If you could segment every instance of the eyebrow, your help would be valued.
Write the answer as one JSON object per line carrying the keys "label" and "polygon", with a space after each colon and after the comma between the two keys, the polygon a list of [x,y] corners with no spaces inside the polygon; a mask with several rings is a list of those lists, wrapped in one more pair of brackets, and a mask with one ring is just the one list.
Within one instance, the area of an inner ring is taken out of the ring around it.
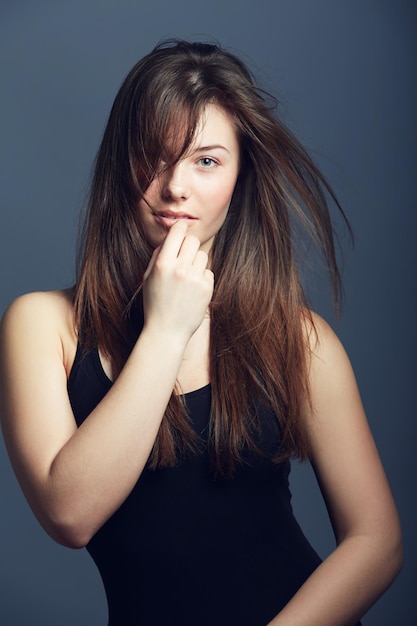
{"label": "eyebrow", "polygon": [[220,144],[215,144],[213,145],[203,146],[199,146],[192,152],[194,153],[208,151],[215,149],[221,149],[227,151],[225,152],[230,152],[226,147]]}

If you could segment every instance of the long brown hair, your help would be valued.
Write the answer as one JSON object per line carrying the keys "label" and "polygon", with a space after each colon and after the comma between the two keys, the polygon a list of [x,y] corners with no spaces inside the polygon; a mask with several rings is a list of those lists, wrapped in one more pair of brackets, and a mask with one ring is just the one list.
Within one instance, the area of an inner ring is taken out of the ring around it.
{"label": "long brown hair", "polygon": [[[340,294],[340,274],[337,266],[333,230],[325,196],[339,205],[331,189],[302,146],[273,113],[272,99],[257,87],[248,69],[239,59],[217,45],[172,40],[159,45],[133,67],[117,94],[96,160],[75,293],[76,321],[80,342],[86,351],[99,345],[120,372],[143,326],[141,283],[151,254],[139,216],[138,202],[163,161],[171,165],[177,162],[189,147],[206,104],[216,104],[232,116],[240,143],[241,157],[240,172],[226,221],[214,240],[211,262],[215,277],[215,289],[211,305],[210,376],[213,393],[209,448],[217,472],[231,474],[247,448],[256,448],[253,410],[258,402],[266,404],[276,413],[281,433],[281,443],[275,461],[294,455],[305,459],[309,452],[299,414],[302,400],[308,396],[305,321],[308,310],[295,259],[296,243],[294,233],[300,223],[320,247],[328,268],[337,307]],[[193,449],[195,437],[178,394],[172,394],[148,464],[153,468],[174,465],[181,451]],[[181,137],[167,155],[167,137]]]}

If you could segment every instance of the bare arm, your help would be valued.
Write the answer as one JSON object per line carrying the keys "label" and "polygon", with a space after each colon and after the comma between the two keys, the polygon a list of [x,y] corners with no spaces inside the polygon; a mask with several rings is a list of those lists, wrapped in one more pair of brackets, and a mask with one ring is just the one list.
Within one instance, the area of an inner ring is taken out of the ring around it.
{"label": "bare arm", "polygon": [[344,349],[328,325],[317,317],[318,342],[313,348],[310,376],[312,407],[305,406],[305,416],[312,452],[312,463],[328,508],[338,545],[334,552],[319,566],[284,609],[270,622],[270,626],[348,626],[354,624],[387,588],[400,570],[402,562],[401,533],[395,505],[372,437],[368,427],[352,370]]}
{"label": "bare arm", "polygon": [[3,431],[11,460],[22,488],[34,512],[48,533],[59,542],[74,547],[83,546],[126,498],[140,475],[154,443],[163,414],[173,389],[186,345],[203,318],[212,294],[214,276],[206,269],[207,255],[198,251],[199,243],[195,237],[184,238],[186,228],[180,223],[172,228],[161,250],[155,253],[147,273],[145,300],[145,326],[125,366],[109,392],[78,429],[77,429],[66,390],[67,378],[64,362],[62,332],[67,322],[63,307],[52,294],[31,294],[17,300],[4,316],[1,329],[1,414]]}

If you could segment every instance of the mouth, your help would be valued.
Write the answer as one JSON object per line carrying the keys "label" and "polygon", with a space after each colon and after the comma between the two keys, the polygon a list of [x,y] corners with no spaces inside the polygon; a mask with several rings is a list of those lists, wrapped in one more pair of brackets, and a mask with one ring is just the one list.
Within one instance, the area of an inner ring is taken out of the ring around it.
{"label": "mouth", "polygon": [[156,221],[165,227],[169,228],[175,223],[179,220],[185,220],[190,223],[198,219],[186,213],[167,211],[165,212],[153,212],[153,215]]}

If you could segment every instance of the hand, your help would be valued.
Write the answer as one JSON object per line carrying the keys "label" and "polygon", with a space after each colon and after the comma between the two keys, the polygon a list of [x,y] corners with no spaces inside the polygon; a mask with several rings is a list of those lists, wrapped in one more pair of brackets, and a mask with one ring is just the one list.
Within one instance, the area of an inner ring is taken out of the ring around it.
{"label": "hand", "polygon": [[166,331],[177,335],[187,342],[200,325],[203,319],[212,296],[214,284],[214,274],[207,268],[208,258],[207,254],[199,249],[200,245],[198,238],[192,235],[186,235],[187,225],[185,221],[181,220],[172,226],[163,244],[156,248],[144,276],[144,288],[143,286],[145,327],[156,327],[158,332]]}

